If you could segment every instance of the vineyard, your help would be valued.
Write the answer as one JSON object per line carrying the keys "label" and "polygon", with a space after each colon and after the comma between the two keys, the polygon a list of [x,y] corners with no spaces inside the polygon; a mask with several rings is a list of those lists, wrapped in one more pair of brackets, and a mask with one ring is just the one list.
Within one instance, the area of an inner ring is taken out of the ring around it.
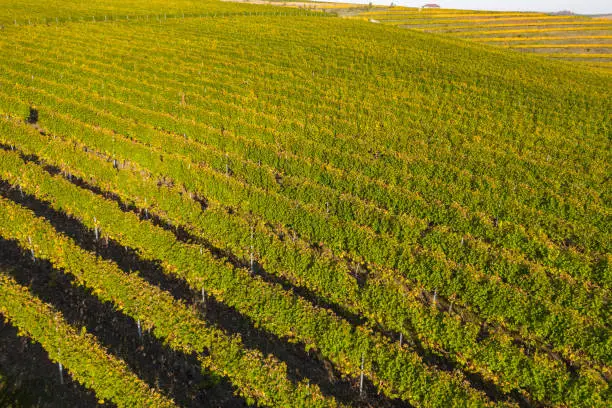
{"label": "vineyard", "polygon": [[[0,406],[219,407],[486,407],[608,407],[612,398],[611,251],[612,76],[606,71],[425,32],[396,29],[407,20],[424,31],[435,17],[443,31],[473,23],[471,14],[388,10],[366,17],[390,24],[373,24],[358,18],[340,18],[317,9],[213,1],[56,1],[0,0]],[[490,39],[518,48],[543,48],[539,35],[519,42],[497,33]],[[514,26],[491,12],[487,30]],[[575,27],[574,19],[565,19],[554,27]],[[581,56],[566,44],[563,55]]]}
{"label": "vineyard", "polygon": [[442,9],[424,9],[400,7],[377,7],[358,14],[358,18],[363,18],[373,22],[432,33],[448,35],[484,44],[506,47],[519,51],[536,53],[547,57],[581,63],[583,65],[608,70],[612,69],[612,20],[604,18],[594,18],[575,15],[517,12],[500,12]]}

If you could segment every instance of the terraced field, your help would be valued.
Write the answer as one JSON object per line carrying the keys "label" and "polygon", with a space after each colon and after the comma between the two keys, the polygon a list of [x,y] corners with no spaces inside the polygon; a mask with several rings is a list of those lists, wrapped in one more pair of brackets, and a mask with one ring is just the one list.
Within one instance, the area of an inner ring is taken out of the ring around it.
{"label": "terraced field", "polygon": [[302,9],[208,1],[98,1],[94,7],[76,0],[33,5],[28,1],[0,1],[0,245],[0,397],[38,406],[342,406],[574,406],[607,407],[610,400],[612,341],[610,334],[610,180],[611,78],[609,73],[454,39]]}
{"label": "terraced field", "polygon": [[536,53],[552,58],[566,60],[606,69],[612,68],[612,20],[603,18],[594,18],[571,15],[557,15],[542,13],[478,11],[445,9],[425,9],[398,7],[390,7],[362,12],[358,17],[377,22],[432,33],[449,35],[481,43],[500,46],[520,51]]}

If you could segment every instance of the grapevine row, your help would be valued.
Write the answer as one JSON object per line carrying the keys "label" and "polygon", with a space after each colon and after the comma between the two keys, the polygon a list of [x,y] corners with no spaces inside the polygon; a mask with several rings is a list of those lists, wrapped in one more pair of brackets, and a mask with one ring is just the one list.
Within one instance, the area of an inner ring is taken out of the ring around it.
{"label": "grapevine row", "polygon": [[[144,259],[161,260],[164,272],[181,277],[195,292],[203,289],[276,335],[305,343],[307,349],[314,348],[332,361],[345,374],[359,375],[362,355],[369,356],[364,371],[381,390],[392,396],[399,397],[428,406],[435,404],[435,399],[471,401],[480,405],[484,403],[483,396],[466,387],[454,376],[429,370],[415,353],[402,349],[364,328],[355,328],[325,310],[317,308],[274,285],[252,277],[248,270],[238,269],[216,259],[197,245],[177,242],[174,235],[160,228],[139,220],[136,215],[124,213],[113,203],[102,200],[89,191],[79,189],[60,177],[52,177],[34,166],[26,165],[21,174],[8,172],[8,162],[2,175],[27,192],[34,191],[31,186],[35,185],[36,196],[47,201],[56,209],[79,218],[90,229],[100,228],[102,236],[107,236],[123,245],[137,249]],[[438,391],[431,395],[426,391],[428,386]]]}
{"label": "grapevine row", "polygon": [[[194,174],[194,177],[187,180],[182,180],[182,176],[179,178],[171,174],[184,174],[184,172],[193,173],[196,169],[185,168],[186,163],[175,161],[166,161],[162,163],[161,160],[158,160],[151,156],[150,148],[142,151],[142,153],[135,153],[141,148],[133,142],[128,142],[128,145],[120,145],[126,147],[131,146],[129,150],[133,150],[133,152],[116,157],[130,158],[147,156],[148,165],[143,166],[150,169],[157,168],[165,168],[169,170],[175,168],[171,172],[165,171],[158,172],[159,175],[170,175],[176,181],[183,182],[189,191],[205,192],[204,196],[214,196],[221,201],[227,202],[228,200],[235,203],[243,200],[239,197],[245,194],[242,187],[238,193],[237,191],[238,185],[234,182],[235,187],[232,189],[237,192],[228,195],[228,192],[221,192],[222,196],[218,196],[220,192],[219,187],[223,184],[227,184],[232,180],[228,180],[224,177],[215,176],[216,172],[209,175],[218,179],[219,183],[211,190],[210,180],[201,180],[205,185],[209,185],[208,189],[211,193],[207,193],[206,190],[200,191],[201,188],[194,188],[186,183],[192,183],[199,178],[202,178],[202,174]],[[332,228],[332,226],[328,224],[328,221],[317,221],[316,214],[304,211],[307,209],[294,208],[290,205],[287,210],[295,213],[296,210],[301,210],[296,214],[304,214],[293,219],[297,218],[297,222],[301,222],[314,223],[314,225],[318,225],[318,231],[321,231],[333,239],[338,239],[338,237],[330,233],[328,234],[326,230]],[[278,218],[279,214],[277,210],[281,198],[277,198],[273,204],[265,205],[266,201],[272,199],[272,194],[269,190],[266,195],[261,194],[260,199],[263,200],[263,204],[257,206],[260,207],[259,212],[264,211],[263,213],[264,217],[271,219]],[[500,302],[498,305],[504,304],[504,311],[507,312],[507,304],[512,304],[513,302],[520,311],[517,315],[522,321],[527,313],[524,308],[530,302],[523,300],[517,300],[516,296],[510,298],[507,293],[500,292],[496,295],[506,296],[504,302]],[[583,334],[576,336],[572,336],[566,340],[575,341],[580,339],[581,343],[587,339],[588,343],[593,342],[591,347],[596,347],[592,350],[600,349],[596,353],[605,353],[605,347],[601,348],[600,340],[594,340],[602,334],[593,333],[589,335],[585,336],[585,329],[579,329]],[[397,267],[393,264],[389,265],[389,258],[393,259],[388,252],[380,252],[381,250],[388,251],[390,248],[382,249],[380,243],[371,240],[368,244],[379,248],[376,250],[381,257],[375,263],[386,264],[391,267]],[[105,148],[100,145],[104,140],[99,137],[92,137],[87,143],[93,146],[99,146],[95,148],[102,151],[116,151],[119,147],[119,145],[113,143]],[[358,239],[352,238],[352,245],[363,245],[364,241],[368,241],[367,232],[358,230],[352,233],[364,238]],[[436,287],[440,288],[440,293],[444,293],[448,296],[462,292],[458,291],[443,292],[444,288],[442,284],[438,283],[436,286],[430,287],[432,291]],[[418,260],[424,265],[432,265],[432,259],[428,256],[425,260],[421,255],[417,254]],[[59,128],[58,133],[69,133],[74,131],[74,127],[68,128],[63,125]],[[79,137],[83,140],[88,140],[87,136],[92,130],[84,128]],[[568,324],[575,326],[577,325],[576,316],[569,317],[568,315],[567,320]],[[485,306],[489,307],[493,306],[487,298],[491,295],[487,295],[487,297],[481,299],[484,303]],[[430,273],[420,273],[420,275],[430,279],[435,279],[436,277]],[[463,279],[468,278],[470,280],[474,281],[472,274],[467,272],[467,269]],[[489,280],[488,283],[492,285],[505,285],[501,283]],[[408,270],[420,270],[409,264]],[[451,269],[448,271],[456,275],[459,270]],[[471,290],[482,290],[481,285],[478,285]],[[291,224],[291,222],[285,222],[285,224]],[[588,337],[593,336],[591,341]],[[443,263],[439,264],[444,268]],[[569,330],[575,330],[573,327]],[[460,246],[458,242],[456,246]],[[298,231],[303,229],[299,228]],[[109,143],[109,141],[103,143]],[[204,168],[200,168],[202,171]],[[440,270],[441,273],[444,270]],[[555,318],[559,318],[556,315]],[[177,169],[182,168],[182,170]]]}
{"label": "grapevine row", "polygon": [[239,338],[229,337],[220,330],[208,326],[198,317],[197,313],[158,288],[147,283],[136,274],[126,275],[114,263],[101,260],[80,248],[70,239],[57,233],[47,222],[36,217],[29,211],[3,198],[0,201],[0,235],[8,239],[17,240],[36,257],[49,260],[55,267],[73,275],[79,283],[88,287],[103,301],[112,302],[118,310],[142,322],[143,329],[152,330],[155,336],[165,340],[174,349],[188,353],[197,353],[202,364],[230,378],[248,400],[270,406],[294,406],[305,404],[316,406],[336,406],[335,401],[323,398],[316,386],[303,383],[293,384],[287,379],[284,365],[253,350],[244,349]]}
{"label": "grapevine row", "polygon": [[[565,265],[567,262],[567,260],[563,258],[562,258],[558,261],[561,262],[565,267]],[[538,250],[538,251],[545,250],[546,246],[540,246]],[[547,259],[547,257],[544,257],[544,259]],[[520,242],[521,242],[521,240],[517,241]],[[580,267],[578,266],[577,266],[578,268]]]}
{"label": "grapevine row", "polygon": [[101,400],[111,400],[120,407],[148,406],[165,407],[175,407],[174,402],[148,386],[131,371],[124,362],[109,354],[92,335],[79,332],[65,321],[60,314],[28,292],[27,288],[20,285],[4,273],[0,273],[0,312],[14,325],[33,340],[41,344],[52,360],[56,361],[66,368],[74,379],[85,386],[93,389]]}
{"label": "grapevine row", "polygon": [[[332,191],[319,188],[302,179],[294,180],[290,177],[284,177],[280,189],[274,179],[274,170],[266,169],[254,163],[242,162],[242,166],[231,167],[234,175],[253,185],[266,189],[273,189],[284,195],[291,194],[289,198],[323,207],[327,203],[338,218],[344,221],[352,221],[378,230],[395,228],[396,232],[389,238],[416,241],[426,228],[431,242],[434,236],[436,244],[443,247],[451,245],[464,236],[453,236],[448,233],[442,235],[435,229],[428,228],[422,221],[403,218],[391,218],[378,210],[365,207],[358,201],[351,202],[334,195]],[[203,151],[204,146],[187,142],[181,137],[166,133],[157,133],[151,128],[138,124],[136,128],[111,117],[111,121],[104,125],[123,134],[136,134],[144,143],[151,144],[161,149],[168,144],[168,139],[172,140],[172,151],[178,154],[189,156],[194,165],[205,163],[210,167],[222,170],[227,164],[228,153],[208,149]],[[451,258],[457,262],[471,264],[470,260],[482,258],[479,264],[472,265],[478,268],[487,267],[494,270],[509,271],[504,276],[516,275],[521,277],[520,282],[523,288],[534,287],[533,281],[526,280],[520,269],[526,268],[536,280],[536,275],[548,279],[545,272],[537,266],[511,260],[491,260],[486,254],[490,248],[478,242],[473,243],[468,238],[469,252],[465,254],[457,253]],[[589,310],[593,302],[590,297],[586,298],[579,291],[579,286],[558,280],[552,284],[565,288],[555,288],[554,292],[567,293],[567,299],[563,304],[572,308]],[[241,159],[239,155],[232,155],[232,164]],[[543,292],[541,298],[551,298],[552,293]],[[146,134],[151,134],[147,139],[142,139]],[[551,284],[546,284],[545,288],[552,288]],[[581,297],[586,300],[580,302]]]}
{"label": "grapevine row", "polygon": [[[256,238],[252,243],[257,248],[258,259],[267,270],[288,277],[294,282],[305,285],[324,296],[330,301],[340,303],[355,312],[380,319],[383,324],[401,332],[405,321],[411,321],[420,341],[441,343],[443,348],[460,354],[467,358],[475,358],[490,370],[503,372],[508,383],[516,381],[529,389],[540,389],[534,379],[549,378],[545,382],[555,381],[559,384],[570,381],[562,368],[551,369],[550,374],[520,353],[512,344],[511,338],[495,335],[483,342],[476,342],[480,326],[466,321],[458,330],[456,318],[440,314],[418,302],[414,289],[407,293],[384,273],[376,276],[376,281],[359,288],[345,269],[309,256],[298,249],[286,248],[286,243],[260,236],[258,228]],[[16,130],[10,131],[11,137],[5,142],[11,142],[29,154],[41,155],[49,164],[62,166],[63,171],[86,179],[90,178],[107,191],[120,195],[125,202],[135,201],[139,208],[147,208],[150,215],[158,214],[168,218],[169,223],[187,228],[192,224],[200,235],[213,240],[215,245],[228,245],[236,253],[240,253],[245,259],[248,255],[244,248],[249,246],[249,223],[240,222],[218,210],[218,204],[208,203],[208,208],[202,213],[198,204],[172,190],[158,191],[154,180],[143,180],[138,169],[127,169],[117,172],[112,169],[112,164],[83,152],[79,146],[71,146],[56,139],[52,147],[40,148],[45,145],[45,139],[31,131],[21,137]],[[527,371],[512,372],[509,366],[499,363],[497,356],[502,349],[504,355],[513,356],[507,361],[521,361],[530,366],[531,374],[523,375]],[[536,395],[545,395],[545,388],[537,391]],[[386,299],[384,308],[380,303],[381,299]],[[565,388],[560,385],[556,389]],[[541,373],[534,377],[535,372]]]}

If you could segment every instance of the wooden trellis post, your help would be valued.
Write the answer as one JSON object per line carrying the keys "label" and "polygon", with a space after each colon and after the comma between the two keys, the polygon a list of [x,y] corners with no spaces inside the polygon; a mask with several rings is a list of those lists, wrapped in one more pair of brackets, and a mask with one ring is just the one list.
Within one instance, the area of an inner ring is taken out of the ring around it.
{"label": "wooden trellis post", "polygon": [[[63,367],[60,361],[61,359],[61,349],[58,343],[58,349],[57,347],[58,353],[58,370],[60,378],[60,384],[62,385],[64,384],[63,373]],[[55,323],[56,334],[59,338],[57,321],[58,317],[57,314],[54,319]]]}
{"label": "wooden trellis post", "polygon": [[60,379],[60,384],[62,385],[64,384],[63,373],[63,367],[61,363],[62,362],[58,362],[58,368]]}
{"label": "wooden trellis post", "polygon": [[99,240],[99,232],[97,220],[95,216],[94,217],[94,227],[95,241],[98,242]]}
{"label": "wooden trellis post", "polygon": [[364,365],[365,357],[363,353],[362,352],[361,367],[360,379],[359,390],[359,394],[360,398],[363,398],[363,394],[364,374]]}
{"label": "wooden trellis post", "polygon": [[34,262],[36,262],[35,253],[33,247],[32,241],[30,236],[28,236],[28,242],[30,246],[30,251],[33,263]]}
{"label": "wooden trellis post", "polygon": [[202,287],[201,291],[203,310],[204,308],[204,313],[208,312],[207,311],[207,298],[206,293],[204,287]]}
{"label": "wooden trellis post", "polygon": [[253,275],[254,273],[254,226],[251,226],[250,245],[250,270]]}
{"label": "wooden trellis post", "polygon": [[143,337],[142,332],[142,328],[140,319],[138,319],[137,322],[137,327],[138,335],[141,342]]}

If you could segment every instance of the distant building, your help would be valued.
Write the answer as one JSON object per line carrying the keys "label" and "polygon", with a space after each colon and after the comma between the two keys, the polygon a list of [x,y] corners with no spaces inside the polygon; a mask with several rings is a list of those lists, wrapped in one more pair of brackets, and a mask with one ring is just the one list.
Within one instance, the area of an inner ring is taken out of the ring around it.
{"label": "distant building", "polygon": [[560,16],[572,16],[576,14],[571,11],[567,10],[562,10],[564,11],[561,11],[550,13],[551,15]]}
{"label": "distant building", "polygon": [[430,4],[426,4],[421,7],[421,9],[426,8],[439,8],[441,7],[437,4],[431,3]]}

